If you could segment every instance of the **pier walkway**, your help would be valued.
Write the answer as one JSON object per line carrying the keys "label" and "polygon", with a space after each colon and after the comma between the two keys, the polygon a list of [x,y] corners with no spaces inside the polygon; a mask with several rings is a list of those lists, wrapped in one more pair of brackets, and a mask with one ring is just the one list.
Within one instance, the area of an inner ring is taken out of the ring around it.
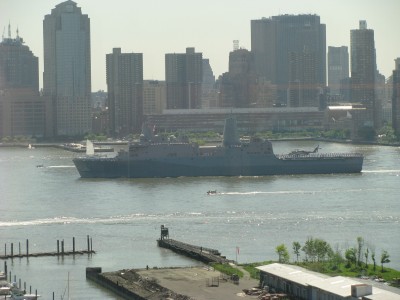
{"label": "pier walkway", "polygon": [[225,258],[227,257],[221,255],[221,254],[218,250],[189,244],[185,243],[169,238],[169,229],[163,225],[161,225],[161,234],[160,239],[157,240],[158,246],[169,249],[175,252],[207,264],[210,263],[217,263],[221,264],[234,262]]}
{"label": "pier walkway", "polygon": [[221,253],[217,250],[189,244],[185,243],[172,239],[158,239],[157,242],[159,247],[166,248],[178,253],[194,259],[203,262],[207,264],[210,263],[218,263],[222,264],[232,262],[231,260],[226,259],[226,257],[221,255]]}

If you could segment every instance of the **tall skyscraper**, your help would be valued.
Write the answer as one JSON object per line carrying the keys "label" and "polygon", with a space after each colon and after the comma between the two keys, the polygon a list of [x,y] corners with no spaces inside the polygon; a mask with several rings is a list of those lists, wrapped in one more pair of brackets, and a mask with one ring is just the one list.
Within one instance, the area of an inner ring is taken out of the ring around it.
{"label": "tall skyscraper", "polygon": [[393,72],[393,85],[392,104],[392,126],[397,136],[400,136],[400,58],[395,59],[395,69]]}
{"label": "tall skyscraper", "polygon": [[352,102],[359,102],[365,105],[371,116],[370,119],[371,126],[376,126],[378,117],[375,99],[375,81],[377,68],[376,67],[376,59],[374,39],[374,31],[371,29],[367,29],[366,21],[359,21],[359,29],[355,29],[350,31],[351,55],[351,82]]}
{"label": "tall skyscraper", "polygon": [[121,48],[114,48],[112,54],[106,54],[106,61],[107,84],[108,92],[108,101],[110,116],[111,134],[124,135],[136,132],[140,132],[143,120],[143,57],[142,53],[121,53]]}
{"label": "tall skyscraper", "polygon": [[220,96],[219,103],[220,107],[241,108],[252,107],[256,101],[255,88],[256,79],[251,52],[245,49],[237,49],[229,53],[229,72],[223,74],[219,81],[220,81]]}
{"label": "tall skyscraper", "polygon": [[11,38],[11,27],[9,24],[8,31],[8,38],[3,38],[0,44],[0,137],[8,136],[13,137],[18,135],[40,137],[44,136],[45,132],[45,116],[44,103],[40,100],[39,89],[38,58],[30,51],[29,47],[25,45],[17,30],[16,38]]}
{"label": "tall skyscraper", "polygon": [[306,51],[315,57],[315,82],[311,83],[315,88],[324,88],[326,84],[326,29],[325,24],[320,24],[320,17],[316,15],[281,15],[251,21],[251,48],[254,58],[254,62],[257,74],[274,84],[278,85],[278,97],[277,102],[283,104],[287,104],[287,97],[288,87],[290,80],[290,57]]}
{"label": "tall skyscraper", "polygon": [[346,80],[349,76],[349,58],[348,47],[346,46],[337,47],[329,46],[328,49],[328,84],[330,91],[330,95],[341,95],[341,81]]}
{"label": "tall skyscraper", "polygon": [[291,52],[289,56],[289,75],[288,98],[287,105],[291,107],[319,107],[319,87],[316,83],[316,76],[317,60],[314,52],[310,52],[305,49],[303,52]]}
{"label": "tall skyscraper", "polygon": [[195,48],[186,48],[186,53],[173,53],[165,54],[165,75],[167,91],[167,109],[188,109],[201,108],[202,83],[203,75],[203,64],[202,53],[196,53]]}
{"label": "tall skyscraper", "polygon": [[89,16],[83,14],[75,2],[69,0],[59,4],[52,10],[50,15],[46,15],[43,22],[44,58],[43,93],[48,102],[49,115],[50,119],[48,119],[49,124],[54,130],[54,135],[58,136],[63,135],[72,136],[85,134],[90,131],[91,127],[90,108],[91,86],[90,22]]}

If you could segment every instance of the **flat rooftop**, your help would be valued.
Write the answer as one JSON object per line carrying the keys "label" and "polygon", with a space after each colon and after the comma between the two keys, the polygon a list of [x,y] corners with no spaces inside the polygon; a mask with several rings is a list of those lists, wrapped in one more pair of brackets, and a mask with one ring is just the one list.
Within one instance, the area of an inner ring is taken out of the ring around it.
{"label": "flat rooftop", "polygon": [[[145,278],[155,279],[158,284],[177,293],[188,296],[197,300],[229,299],[242,298],[244,297],[243,289],[250,289],[258,286],[259,282],[258,280],[247,278],[240,278],[238,285],[229,280],[223,280],[220,272],[206,266],[201,267],[179,268],[156,269],[142,270],[137,270],[138,274]],[[257,296],[252,296],[246,295],[246,298],[252,298],[257,299]]]}

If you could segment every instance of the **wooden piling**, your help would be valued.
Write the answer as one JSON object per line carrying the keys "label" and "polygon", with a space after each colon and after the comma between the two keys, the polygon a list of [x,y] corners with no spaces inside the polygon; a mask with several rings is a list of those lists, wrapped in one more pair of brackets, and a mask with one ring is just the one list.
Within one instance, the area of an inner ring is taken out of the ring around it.
{"label": "wooden piling", "polygon": [[90,251],[89,237],[89,235],[87,235],[87,250]]}
{"label": "wooden piling", "polygon": [[7,244],[5,244],[5,254],[3,255],[0,254],[0,259],[9,259],[27,257],[55,256],[65,255],[86,254],[91,254],[95,253],[92,246],[92,238],[88,237],[88,250],[77,250],[76,245],[76,240],[73,236],[73,244],[72,251],[66,251],[65,244],[64,240],[61,240],[61,250],[60,247],[60,240],[57,240],[57,252],[49,252],[29,253],[29,239],[26,240],[26,254],[22,251],[21,247],[21,243],[19,241],[19,253],[14,253],[14,243],[11,243],[10,246],[11,253],[7,254]]}

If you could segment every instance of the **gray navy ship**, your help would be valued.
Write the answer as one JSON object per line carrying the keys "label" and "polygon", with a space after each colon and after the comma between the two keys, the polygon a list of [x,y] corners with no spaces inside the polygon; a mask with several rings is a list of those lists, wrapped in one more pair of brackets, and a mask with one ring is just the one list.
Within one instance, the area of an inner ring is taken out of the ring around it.
{"label": "gray navy ship", "polygon": [[212,176],[255,176],[293,174],[320,174],[343,173],[361,173],[363,162],[363,155],[358,153],[318,153],[318,146],[313,151],[295,150],[288,154],[280,155],[274,154],[271,142],[257,137],[253,137],[246,141],[240,141],[237,131],[235,118],[231,117],[225,120],[222,146],[201,146],[186,139],[177,139],[173,137],[166,139],[156,135],[149,126],[143,125],[139,141],[128,144],[128,149],[120,150],[115,157],[106,157],[99,155],[89,155],[72,159],[82,178],[144,178]]}

